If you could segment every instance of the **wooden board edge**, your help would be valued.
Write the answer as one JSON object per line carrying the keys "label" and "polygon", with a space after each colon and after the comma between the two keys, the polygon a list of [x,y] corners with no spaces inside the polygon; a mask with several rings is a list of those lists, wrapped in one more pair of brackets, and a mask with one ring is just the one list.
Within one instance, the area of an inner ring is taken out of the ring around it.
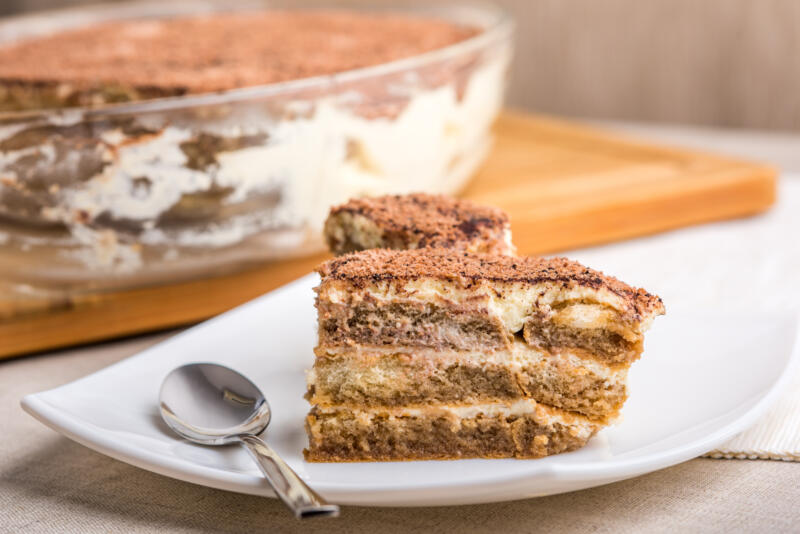
{"label": "wooden board edge", "polygon": [[610,146],[617,150],[623,148],[632,152],[672,157],[683,160],[694,157],[710,158],[722,162],[726,162],[766,169],[776,172],[774,168],[762,162],[725,153],[678,145],[656,139],[649,139],[645,136],[638,136],[610,127],[583,122],[579,118],[569,119],[542,113],[531,113],[507,108],[500,115],[495,123],[495,128],[547,131],[548,136],[557,135],[574,141],[581,140],[594,146]]}
{"label": "wooden board edge", "polygon": [[[565,216],[562,220],[550,219],[547,226],[540,228],[541,236],[515,234],[512,221],[513,240],[522,254],[547,254],[566,251],[588,246],[598,246],[631,238],[642,237],[689,226],[755,215],[765,212],[775,203],[777,194],[777,171],[771,167],[754,164],[749,173],[743,173],[737,181],[713,187],[716,200],[712,206],[708,205],[707,192],[702,188],[691,190],[680,190],[671,195],[663,195],[646,202],[630,198],[621,199],[619,203],[588,212],[581,219]],[[521,222],[517,215],[518,225],[536,225],[534,221]],[[636,219],[636,225],[626,225],[627,219]],[[650,226],[645,222],[651,220]]]}
{"label": "wooden board edge", "polygon": [[[288,283],[309,272],[328,256],[315,256],[273,263],[267,266],[208,279],[190,281],[172,285],[155,286],[103,295],[77,296],[62,308],[41,313],[33,313],[0,321],[0,359],[71,346],[77,343],[91,343],[122,336],[172,328],[195,323],[219,314]],[[186,306],[186,299],[190,300],[196,305]],[[151,306],[157,298],[158,310]]]}

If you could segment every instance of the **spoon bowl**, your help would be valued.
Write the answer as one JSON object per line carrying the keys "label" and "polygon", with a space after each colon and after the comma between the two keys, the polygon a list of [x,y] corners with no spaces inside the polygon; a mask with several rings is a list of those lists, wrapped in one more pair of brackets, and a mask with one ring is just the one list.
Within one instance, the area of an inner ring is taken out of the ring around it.
{"label": "spoon bowl", "polygon": [[166,424],[179,435],[192,442],[204,445],[226,445],[238,442],[247,449],[276,493],[298,518],[317,516],[338,516],[339,506],[329,504],[304,483],[299,477],[258,435],[266,429],[271,419],[271,411],[265,396],[250,380],[228,367],[211,363],[193,363],[176,368],[167,376],[162,384],[159,396],[160,413]]}
{"label": "spoon bowl", "polygon": [[174,370],[165,378],[160,391],[160,409],[165,422],[172,430],[193,442],[206,445],[222,445],[237,442],[241,434],[258,435],[268,426],[271,416],[270,407],[260,390],[247,378],[226,367],[215,364],[206,363],[185,365]]}

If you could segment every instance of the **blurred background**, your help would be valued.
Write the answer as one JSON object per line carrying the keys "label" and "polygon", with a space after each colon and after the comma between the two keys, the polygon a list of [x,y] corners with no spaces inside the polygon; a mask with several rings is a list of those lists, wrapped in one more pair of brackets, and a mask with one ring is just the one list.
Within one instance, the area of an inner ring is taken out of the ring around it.
{"label": "blurred background", "polygon": [[[648,0],[494,0],[513,13],[518,23],[517,49],[509,101],[511,107],[576,117],[774,130],[799,130],[800,122],[800,3],[795,0]],[[94,3],[81,0],[1,0],[0,15]],[[402,0],[375,0],[380,3],[402,4]]]}

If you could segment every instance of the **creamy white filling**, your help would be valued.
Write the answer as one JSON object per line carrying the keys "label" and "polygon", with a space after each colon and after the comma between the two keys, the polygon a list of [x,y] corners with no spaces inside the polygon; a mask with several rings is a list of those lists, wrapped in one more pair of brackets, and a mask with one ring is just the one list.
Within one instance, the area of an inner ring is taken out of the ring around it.
{"label": "creamy white filling", "polygon": [[[101,174],[89,181],[83,188],[65,190],[64,201],[59,207],[58,219],[68,219],[74,212],[83,211],[93,218],[104,211],[119,219],[147,220],[156,218],[176,204],[184,194],[207,190],[214,183],[207,173],[185,167],[188,160],[179,145],[192,138],[192,133],[182,128],[167,127],[158,135],[146,138],[140,142],[125,144],[124,139],[105,156],[110,163]],[[139,182],[144,177],[148,182]]]}
{"label": "creamy white filling", "polygon": [[513,255],[516,251],[516,247],[513,245],[512,238],[512,233],[510,228],[506,228],[504,231],[504,241],[508,251],[509,251],[509,255]]}

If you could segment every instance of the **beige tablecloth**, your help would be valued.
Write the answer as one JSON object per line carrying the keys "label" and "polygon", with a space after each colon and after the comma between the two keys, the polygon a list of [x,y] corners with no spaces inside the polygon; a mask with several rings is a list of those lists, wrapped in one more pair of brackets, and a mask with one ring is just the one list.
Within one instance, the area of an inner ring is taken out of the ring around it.
{"label": "beige tablecloth", "polygon": [[[800,462],[752,461],[698,459],[638,478],[580,492],[515,502],[457,507],[402,509],[345,507],[341,519],[297,523],[276,500],[245,496],[197,486],[156,475],[108,458],[65,439],[22,412],[18,403],[25,394],[51,388],[113,363],[171,335],[166,333],[13,360],[0,364],[0,532],[279,532],[537,532],[797,532],[800,524]],[[800,152],[800,137],[794,140],[751,134],[735,134],[661,128],[647,131],[654,137],[662,135],[692,143],[768,157],[778,164],[792,165]],[[580,254],[588,259],[594,252],[586,250]]]}

